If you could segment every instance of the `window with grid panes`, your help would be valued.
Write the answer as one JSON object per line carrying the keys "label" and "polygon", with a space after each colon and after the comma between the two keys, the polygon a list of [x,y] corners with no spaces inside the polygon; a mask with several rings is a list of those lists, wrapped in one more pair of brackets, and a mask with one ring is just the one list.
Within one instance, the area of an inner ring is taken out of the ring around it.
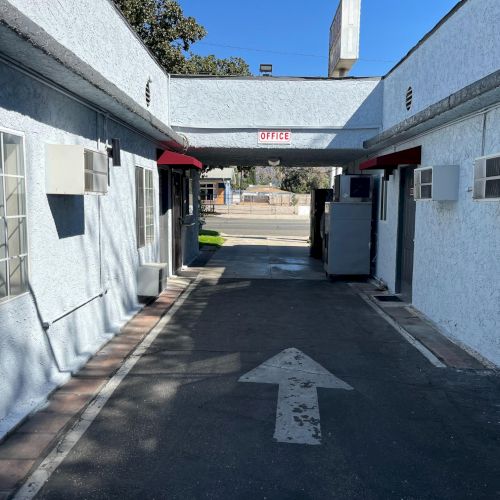
{"label": "window with grid panes", "polygon": [[28,259],[25,188],[24,148],[22,136],[0,131],[0,147],[1,151],[0,160],[0,302],[28,291]]}
{"label": "window with grid panes", "polygon": [[139,248],[154,241],[154,194],[153,171],[140,167],[136,167],[136,221],[137,245]]}

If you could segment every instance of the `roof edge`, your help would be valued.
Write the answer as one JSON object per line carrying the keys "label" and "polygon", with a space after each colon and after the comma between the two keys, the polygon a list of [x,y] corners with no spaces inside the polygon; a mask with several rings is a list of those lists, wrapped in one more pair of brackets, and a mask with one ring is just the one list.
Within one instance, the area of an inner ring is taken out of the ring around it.
{"label": "roof edge", "polygon": [[498,94],[500,94],[500,70],[497,71],[463,88],[438,102],[431,105],[412,116],[385,130],[376,136],[364,142],[364,148],[368,149],[385,147],[399,142],[403,138],[412,137],[419,134],[424,127],[426,131],[442,123],[433,123],[437,120],[444,118],[447,114],[460,108],[467,104],[466,109],[459,117],[468,115],[498,102]]}

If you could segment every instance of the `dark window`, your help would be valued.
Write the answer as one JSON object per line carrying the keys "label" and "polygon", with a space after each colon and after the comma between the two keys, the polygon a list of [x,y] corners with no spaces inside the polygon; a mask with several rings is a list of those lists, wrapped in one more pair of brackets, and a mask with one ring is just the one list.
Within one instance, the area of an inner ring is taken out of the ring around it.
{"label": "dark window", "polygon": [[500,198],[500,179],[494,179],[490,180],[486,180],[485,193],[485,198]]}
{"label": "dark window", "polygon": [[371,180],[372,179],[368,176],[364,177],[352,177],[350,184],[350,198],[369,198],[370,194]]}
{"label": "dark window", "polygon": [[421,198],[424,199],[431,199],[432,197],[432,185],[422,185],[421,188]]}
{"label": "dark window", "polygon": [[495,177],[500,176],[500,157],[496,157],[498,158],[492,158],[487,160],[486,163],[486,177]]}

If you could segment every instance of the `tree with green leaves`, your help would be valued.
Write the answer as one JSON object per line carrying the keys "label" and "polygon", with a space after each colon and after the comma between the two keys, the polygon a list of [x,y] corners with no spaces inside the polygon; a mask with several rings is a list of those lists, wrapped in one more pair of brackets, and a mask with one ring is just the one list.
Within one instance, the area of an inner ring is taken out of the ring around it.
{"label": "tree with green leaves", "polygon": [[323,170],[323,169],[311,167],[280,167],[282,176],[281,189],[295,193],[310,193],[312,189],[329,188],[329,173]]}
{"label": "tree with green leaves", "polygon": [[213,55],[204,57],[191,53],[190,48],[194,43],[204,38],[207,33],[204,27],[197,23],[193,17],[186,17],[177,1],[173,0],[113,0],[117,6],[145,44],[151,51],[160,63],[168,72],[178,74],[242,75],[250,75],[249,65],[241,58],[235,57],[220,59]]}

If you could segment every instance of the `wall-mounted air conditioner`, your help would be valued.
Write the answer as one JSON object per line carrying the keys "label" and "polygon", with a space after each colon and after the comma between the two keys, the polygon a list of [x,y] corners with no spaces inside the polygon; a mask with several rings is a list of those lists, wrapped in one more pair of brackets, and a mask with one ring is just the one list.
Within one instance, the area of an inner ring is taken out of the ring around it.
{"label": "wall-mounted air conditioner", "polygon": [[459,166],[455,165],[441,165],[437,166],[423,167],[414,170],[414,199],[419,201],[423,200],[438,201],[454,201],[458,200],[459,184]]}
{"label": "wall-mounted air conditioner", "polygon": [[64,145],[46,144],[46,194],[67,195],[106,194],[108,190],[108,154],[89,150],[79,145]]}
{"label": "wall-mounted air conditioner", "polygon": [[137,273],[137,295],[141,297],[156,297],[165,289],[167,284],[168,268],[167,263],[149,263],[140,266]]}
{"label": "wall-mounted air conditioner", "polygon": [[475,162],[474,173],[474,182],[473,199],[478,200],[500,200],[500,155],[495,155],[478,158]]}

